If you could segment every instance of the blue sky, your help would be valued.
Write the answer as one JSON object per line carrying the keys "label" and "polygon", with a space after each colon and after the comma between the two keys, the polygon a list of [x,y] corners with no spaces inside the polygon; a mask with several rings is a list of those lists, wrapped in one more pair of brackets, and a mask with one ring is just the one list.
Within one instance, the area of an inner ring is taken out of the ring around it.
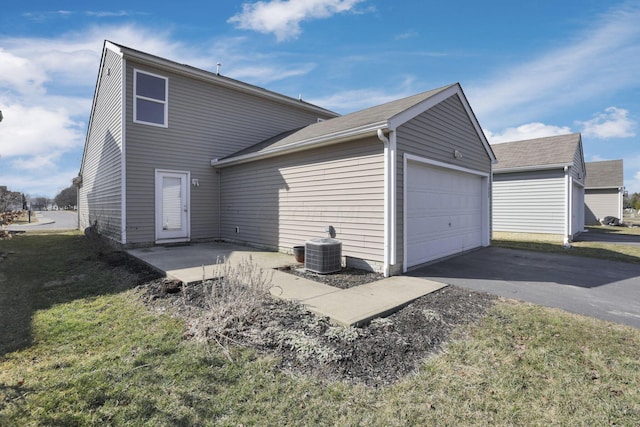
{"label": "blue sky", "polygon": [[459,81],[483,129],[492,143],[581,131],[586,161],[624,159],[625,185],[630,192],[640,192],[640,1],[562,0],[540,0],[531,2],[458,0],[440,1],[418,0],[289,0],[190,2],[114,1],[109,2],[47,1],[6,2],[0,8],[0,108],[5,118],[0,124],[0,185],[35,196],[54,196],[78,174],[103,41],[107,40],[211,71],[221,62],[221,74],[346,113]]}

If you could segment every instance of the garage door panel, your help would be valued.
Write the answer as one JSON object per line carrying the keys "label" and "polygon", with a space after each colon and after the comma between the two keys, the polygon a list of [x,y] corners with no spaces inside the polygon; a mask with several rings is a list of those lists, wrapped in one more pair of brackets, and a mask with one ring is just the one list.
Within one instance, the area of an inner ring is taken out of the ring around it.
{"label": "garage door panel", "polygon": [[421,163],[409,162],[407,169],[407,261],[408,267],[477,247],[482,245],[482,193],[483,180],[481,176]]}

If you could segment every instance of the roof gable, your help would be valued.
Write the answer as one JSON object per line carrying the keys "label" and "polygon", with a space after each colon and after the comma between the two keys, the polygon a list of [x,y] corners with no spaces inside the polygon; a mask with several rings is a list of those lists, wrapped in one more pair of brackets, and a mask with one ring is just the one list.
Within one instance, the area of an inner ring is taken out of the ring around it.
{"label": "roof gable", "polygon": [[494,167],[495,172],[518,169],[544,169],[574,165],[577,150],[581,150],[581,137],[579,133],[570,134],[495,144],[491,146],[495,153],[498,162]]}
{"label": "roof gable", "polygon": [[620,160],[601,161],[595,162],[589,162],[585,164],[586,170],[586,179],[585,188],[597,189],[598,188],[621,188],[624,186],[623,173],[623,160],[619,159]]}

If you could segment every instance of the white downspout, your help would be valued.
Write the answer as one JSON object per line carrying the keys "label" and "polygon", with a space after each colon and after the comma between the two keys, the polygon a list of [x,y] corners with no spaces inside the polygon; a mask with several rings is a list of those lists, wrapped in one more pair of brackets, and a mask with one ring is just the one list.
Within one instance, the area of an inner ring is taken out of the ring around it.
{"label": "white downspout", "polygon": [[395,184],[396,180],[396,171],[395,158],[396,146],[395,133],[390,133],[391,139],[387,138],[381,129],[377,129],[377,136],[384,145],[384,259],[383,272],[385,277],[391,276],[391,265],[395,264],[396,260],[395,247],[395,229],[396,205],[395,200],[396,188]]}
{"label": "white downspout", "polygon": [[571,194],[572,188],[571,177],[569,171],[569,167],[565,165],[564,169],[565,175],[565,214],[564,235],[563,244],[566,246],[570,245],[570,241],[569,237],[571,229],[571,219],[572,211]]}
{"label": "white downspout", "polygon": [[623,208],[623,199],[624,187],[620,187],[619,189],[618,187],[618,219],[619,217],[622,222],[624,213]]}

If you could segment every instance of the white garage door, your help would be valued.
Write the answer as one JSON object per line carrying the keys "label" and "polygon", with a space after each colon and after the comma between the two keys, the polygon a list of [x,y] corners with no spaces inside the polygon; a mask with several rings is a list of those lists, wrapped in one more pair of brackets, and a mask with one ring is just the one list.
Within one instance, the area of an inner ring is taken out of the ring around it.
{"label": "white garage door", "polygon": [[407,267],[413,266],[443,257],[481,246],[482,242],[483,202],[483,178],[478,175],[416,162],[407,162],[406,214],[407,226],[406,232],[407,240],[406,251]]}

